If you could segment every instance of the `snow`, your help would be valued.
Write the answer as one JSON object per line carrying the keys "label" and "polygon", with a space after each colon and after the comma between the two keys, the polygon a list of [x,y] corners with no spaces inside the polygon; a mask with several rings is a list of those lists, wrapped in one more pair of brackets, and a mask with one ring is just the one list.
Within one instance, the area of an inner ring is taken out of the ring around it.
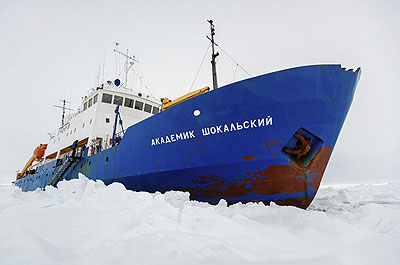
{"label": "snow", "polygon": [[321,187],[316,198],[308,210],[274,205],[266,206],[260,203],[236,204],[229,207],[223,199],[216,206],[189,200],[189,193],[172,191],[165,194],[127,191],[122,184],[115,183],[106,187],[101,181],[94,182],[80,175],[79,179],[60,182],[58,190],[49,186],[46,191],[22,192],[15,186],[0,185],[0,264],[196,264],[370,264],[400,264],[400,184],[333,186]]}

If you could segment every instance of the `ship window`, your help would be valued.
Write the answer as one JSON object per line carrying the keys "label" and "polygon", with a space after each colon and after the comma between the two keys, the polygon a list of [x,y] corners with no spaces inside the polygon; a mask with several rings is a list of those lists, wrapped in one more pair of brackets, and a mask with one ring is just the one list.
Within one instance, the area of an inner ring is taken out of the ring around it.
{"label": "ship window", "polygon": [[84,128],[85,124],[86,123],[83,123],[82,128]]}
{"label": "ship window", "polygon": [[84,112],[87,108],[87,102],[85,102],[84,105]]}
{"label": "ship window", "polygon": [[112,100],[112,96],[113,95],[104,93],[102,97],[102,102],[111,104]]}
{"label": "ship window", "polygon": [[89,99],[88,107],[91,107],[92,105],[92,99]]}
{"label": "ship window", "polygon": [[69,133],[67,131],[66,137],[68,137]]}
{"label": "ship window", "polygon": [[123,99],[123,97],[115,95],[114,98],[114,104],[118,105],[122,105]]}
{"label": "ship window", "polygon": [[99,94],[96,94],[93,99],[93,105],[97,103],[98,95]]}
{"label": "ship window", "polygon": [[159,108],[154,106],[153,107],[152,113],[154,114],[158,114],[159,112]]}
{"label": "ship window", "polygon": [[92,119],[90,119],[90,125],[92,123]]}
{"label": "ship window", "polygon": [[110,123],[110,119],[108,118],[106,118],[106,123]]}
{"label": "ship window", "polygon": [[76,127],[74,130],[74,134],[76,131]]}
{"label": "ship window", "polygon": [[143,110],[143,102],[137,101],[135,103],[135,109],[139,110]]}
{"label": "ship window", "polygon": [[133,108],[133,106],[134,100],[127,98],[125,98],[125,101],[124,106],[126,107]]}
{"label": "ship window", "polygon": [[145,112],[151,113],[152,107],[152,106],[146,103],[144,109]]}

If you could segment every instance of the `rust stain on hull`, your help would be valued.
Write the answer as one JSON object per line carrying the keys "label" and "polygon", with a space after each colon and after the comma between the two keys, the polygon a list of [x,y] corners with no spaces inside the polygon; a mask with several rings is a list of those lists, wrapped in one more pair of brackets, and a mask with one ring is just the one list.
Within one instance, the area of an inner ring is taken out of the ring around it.
{"label": "rust stain on hull", "polygon": [[[247,172],[242,176],[233,178],[232,182],[228,182],[221,178],[215,175],[207,176],[201,176],[196,180],[197,184],[202,184],[202,187],[183,189],[189,191],[192,199],[201,198],[211,199],[216,198],[215,203],[218,203],[219,198],[231,198],[253,194],[258,195],[269,195],[298,193],[304,192],[304,195],[299,198],[292,199],[272,200],[279,205],[291,205],[305,209],[309,206],[313,199],[315,194],[308,195],[308,189],[317,190],[319,186],[331,154],[332,148],[328,146],[320,150],[318,157],[313,162],[309,169],[305,171],[290,165],[271,165],[266,169],[255,172]],[[262,203],[269,204],[271,200],[263,200]],[[247,160],[243,157],[246,162],[254,158],[253,156]],[[236,201],[229,201],[230,205]]]}
{"label": "rust stain on hull", "polygon": [[245,161],[250,161],[254,159],[255,155],[246,155],[248,156],[244,156],[241,158]]}

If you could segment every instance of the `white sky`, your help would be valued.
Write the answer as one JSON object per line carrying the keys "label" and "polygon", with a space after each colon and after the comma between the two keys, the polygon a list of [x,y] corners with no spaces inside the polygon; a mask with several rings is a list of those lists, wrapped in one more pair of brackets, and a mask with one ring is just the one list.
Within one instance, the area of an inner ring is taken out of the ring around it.
{"label": "white sky", "polygon": [[[22,168],[38,144],[47,142],[47,133],[56,129],[60,122],[61,111],[51,106],[61,99],[71,100],[74,108],[78,106],[81,98],[93,85],[102,55],[105,54],[105,79],[115,79],[114,42],[119,41],[122,50],[128,48],[140,59],[140,68],[153,94],[158,98],[166,96],[173,98],[188,92],[209,42],[205,37],[209,32],[208,19],[213,19],[216,26],[216,41],[253,76],[294,66],[323,63],[339,63],[348,68],[362,67],[362,74],[351,109],[328,167],[324,182],[378,182],[398,179],[400,170],[400,118],[399,93],[400,75],[400,1],[171,1],[10,1],[0,1],[0,78],[1,82],[0,111],[1,130],[0,135],[0,183],[7,183],[15,178],[15,171]],[[235,65],[222,53],[218,60],[219,85],[223,85],[245,78],[246,74],[238,69],[235,76]],[[193,89],[211,85],[210,61],[208,56]]]}

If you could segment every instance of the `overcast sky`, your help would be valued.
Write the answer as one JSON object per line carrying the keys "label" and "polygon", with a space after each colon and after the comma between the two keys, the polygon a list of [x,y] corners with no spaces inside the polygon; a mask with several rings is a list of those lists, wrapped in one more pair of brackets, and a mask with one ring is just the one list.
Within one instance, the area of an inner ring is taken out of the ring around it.
{"label": "overcast sky", "polygon": [[[15,178],[15,171],[22,168],[30,157],[35,147],[48,141],[47,132],[55,130],[60,123],[61,110],[53,107],[61,99],[71,100],[73,109],[78,106],[82,97],[95,83],[95,77],[101,61],[105,60],[105,79],[114,79],[116,75],[115,57],[113,51],[115,42],[119,42],[122,50],[128,48],[140,61],[138,66],[152,92],[157,98],[164,97],[175,98],[189,91],[200,63],[208,46],[208,41],[205,37],[209,32],[208,19],[213,19],[216,27],[216,42],[253,76],[290,67],[312,64],[338,63],[348,68],[362,67],[362,74],[353,103],[329,164],[323,183],[345,182],[380,182],[398,179],[400,170],[400,15],[400,1],[185,1],[17,1],[5,0],[0,2],[0,77],[1,85],[0,108],[1,129],[0,136],[0,183],[7,183]],[[222,53],[218,60],[219,86],[248,77],[226,56]],[[192,89],[211,86],[209,55]]]}

